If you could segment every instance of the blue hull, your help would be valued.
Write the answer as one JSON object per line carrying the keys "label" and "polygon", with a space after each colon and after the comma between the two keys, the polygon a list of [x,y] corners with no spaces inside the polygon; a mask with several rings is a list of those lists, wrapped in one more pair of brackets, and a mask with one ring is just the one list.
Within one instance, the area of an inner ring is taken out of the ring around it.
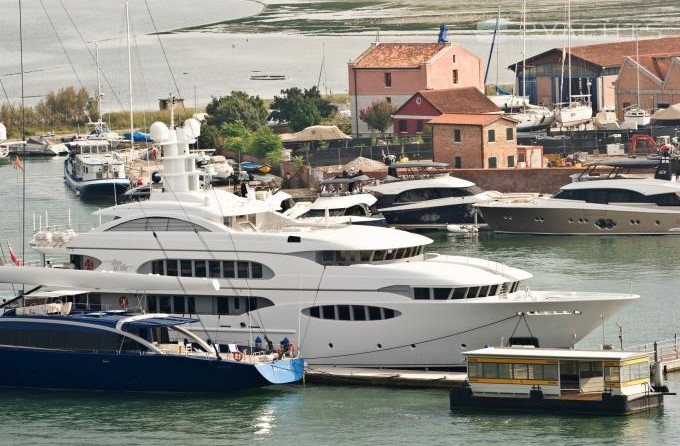
{"label": "blue hull", "polygon": [[61,351],[34,349],[24,349],[3,347],[0,351],[3,366],[0,375],[0,387],[10,387],[99,391],[154,392],[222,392],[243,390],[277,384],[299,381],[304,371],[304,361],[300,358],[291,359],[255,365],[249,363],[181,356],[123,354]]}

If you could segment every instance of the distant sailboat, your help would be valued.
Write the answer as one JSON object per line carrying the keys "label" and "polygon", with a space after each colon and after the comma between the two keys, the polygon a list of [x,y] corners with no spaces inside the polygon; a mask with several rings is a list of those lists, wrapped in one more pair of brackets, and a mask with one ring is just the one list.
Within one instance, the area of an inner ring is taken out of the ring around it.
{"label": "distant sailboat", "polygon": [[650,124],[651,120],[651,115],[650,111],[641,108],[640,95],[640,71],[639,50],[639,46],[637,28],[635,28],[635,34],[636,56],[635,60],[636,64],[637,79],[636,80],[637,85],[636,90],[636,104],[628,108],[624,112],[624,123],[631,123],[637,126],[646,126]]}
{"label": "distant sailboat", "polygon": [[[531,104],[529,96],[526,96],[526,6],[526,0],[524,0],[523,4],[521,24],[523,48],[522,49],[522,94],[525,96],[521,96],[506,94],[489,96],[489,99],[505,112],[507,116],[517,121],[517,131],[522,132],[537,130],[548,128],[554,123],[555,119],[553,111],[546,107]],[[500,20],[500,4],[499,8],[496,29]]]}
{"label": "distant sailboat", "polygon": [[573,127],[590,122],[593,116],[590,94],[584,94],[576,95],[572,94],[571,46],[571,36],[572,32],[571,23],[571,1],[567,1],[567,45],[568,67],[568,82],[569,102],[556,110],[556,122],[562,127]]}

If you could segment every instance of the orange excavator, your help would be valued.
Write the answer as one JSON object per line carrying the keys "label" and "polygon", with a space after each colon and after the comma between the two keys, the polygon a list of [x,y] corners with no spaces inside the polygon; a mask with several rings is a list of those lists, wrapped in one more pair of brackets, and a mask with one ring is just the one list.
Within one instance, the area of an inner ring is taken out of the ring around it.
{"label": "orange excavator", "polygon": [[655,140],[649,135],[645,134],[633,134],[630,141],[631,145],[631,148],[629,156],[635,158],[638,147],[637,147],[639,142],[645,142],[645,148],[651,151],[657,148],[657,144]]}
{"label": "orange excavator", "polygon": [[672,156],[676,150],[677,142],[676,138],[671,139],[671,137],[666,135],[658,136],[655,141],[650,135],[644,134],[633,134],[630,141],[631,145],[630,157],[635,157],[638,147],[637,148],[639,142],[644,142],[645,149],[650,152],[655,150],[663,156]]}

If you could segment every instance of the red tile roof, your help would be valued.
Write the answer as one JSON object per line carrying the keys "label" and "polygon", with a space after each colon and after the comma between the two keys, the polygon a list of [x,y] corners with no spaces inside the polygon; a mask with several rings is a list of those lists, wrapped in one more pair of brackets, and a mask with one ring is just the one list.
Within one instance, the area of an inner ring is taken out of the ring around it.
{"label": "red tile roof", "polygon": [[[673,60],[671,59],[680,57],[680,52],[676,53],[659,54],[647,55],[641,55],[639,58],[639,65],[649,71],[661,80],[665,80]],[[633,60],[635,59],[633,55]]]}
{"label": "red tile roof", "polygon": [[417,68],[423,63],[427,62],[448,45],[444,43],[380,43],[370,49],[355,62],[355,67],[362,68]]}
{"label": "red tile roof", "polygon": [[431,104],[442,113],[474,114],[491,113],[499,112],[500,110],[496,105],[475,87],[464,87],[459,88],[432,90],[422,90],[418,92]]}
{"label": "red tile roof", "polygon": [[429,121],[429,124],[450,124],[465,125],[486,126],[500,119],[505,119],[514,122],[512,119],[499,114],[494,115],[486,114],[443,114]]}
{"label": "red tile roof", "polygon": [[[616,42],[579,46],[575,46],[571,48],[571,54],[582,59],[602,67],[612,67],[621,66],[625,56],[634,56],[636,53],[636,43],[633,41]],[[680,36],[674,36],[655,39],[642,39],[638,40],[639,54],[642,55],[658,54],[660,50],[671,52],[680,51]]]}

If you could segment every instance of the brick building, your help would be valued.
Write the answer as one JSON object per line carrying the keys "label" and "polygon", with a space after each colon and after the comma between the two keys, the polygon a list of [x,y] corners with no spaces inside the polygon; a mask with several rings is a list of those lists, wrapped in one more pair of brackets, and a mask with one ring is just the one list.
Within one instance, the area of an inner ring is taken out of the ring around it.
{"label": "brick building", "polygon": [[515,167],[517,163],[516,121],[503,115],[493,114],[444,114],[429,121],[432,126],[433,158],[435,162],[445,162],[456,168],[500,168]]}
{"label": "brick building", "polygon": [[419,91],[404,103],[393,115],[393,121],[394,133],[400,135],[413,135],[422,134],[428,121],[443,114],[473,114],[502,113],[498,107],[475,87],[462,87],[449,89],[433,90],[423,90]]}
{"label": "brick building", "polygon": [[483,63],[481,59],[456,43],[375,43],[354,61],[348,64],[350,106],[352,115],[352,133],[356,136],[370,134],[370,129],[360,118],[360,111],[370,106],[373,102],[384,101],[393,104],[394,108],[399,108],[418,91],[430,89],[444,89],[456,87],[473,87],[483,91]]}
{"label": "brick building", "polygon": [[[568,54],[563,52],[563,48],[555,48],[527,59],[526,92],[521,91],[523,66],[521,61],[508,67],[516,73],[518,94],[529,96],[531,103],[549,105],[560,102],[568,102],[569,88],[567,82],[571,82],[571,94],[590,94],[594,112],[613,108],[618,105],[615,96],[615,82],[627,57],[634,57],[636,53],[636,41],[627,41],[578,46],[571,47],[571,80],[567,79],[561,89],[562,78],[567,76],[567,68],[563,66],[563,56],[566,64]],[[671,53],[680,53],[680,36],[652,39],[642,39],[638,41],[638,51],[640,55],[658,54],[662,52]]]}
{"label": "brick building", "polygon": [[[642,109],[651,111],[662,108],[667,108],[672,105],[680,102],[680,52],[667,54],[641,55],[636,62],[635,57],[626,57],[615,83],[617,119],[622,120],[624,111],[628,108],[637,105]],[[639,79],[639,103],[638,105],[638,77]]]}

